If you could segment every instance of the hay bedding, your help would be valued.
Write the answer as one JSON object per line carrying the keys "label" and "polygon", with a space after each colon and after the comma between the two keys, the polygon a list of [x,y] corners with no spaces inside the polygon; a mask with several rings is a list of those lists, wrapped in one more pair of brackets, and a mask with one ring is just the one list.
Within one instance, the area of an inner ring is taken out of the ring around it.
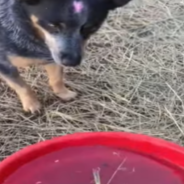
{"label": "hay bedding", "polygon": [[184,0],[142,0],[141,3],[136,1],[129,4],[126,8],[118,10],[110,15],[100,32],[93,37],[88,44],[86,58],[81,67],[74,69],[68,69],[66,77],[68,86],[79,92],[80,96],[75,101],[65,104],[52,94],[47,84],[47,78],[44,72],[38,69],[32,68],[22,73],[38,94],[39,99],[43,102],[45,108],[40,115],[36,115],[24,114],[16,96],[5,84],[1,82],[0,87],[0,159],[4,158],[23,147],[52,137],[76,132],[95,131],[121,131],[141,133],[162,138],[168,140],[184,145],[184,52]]}

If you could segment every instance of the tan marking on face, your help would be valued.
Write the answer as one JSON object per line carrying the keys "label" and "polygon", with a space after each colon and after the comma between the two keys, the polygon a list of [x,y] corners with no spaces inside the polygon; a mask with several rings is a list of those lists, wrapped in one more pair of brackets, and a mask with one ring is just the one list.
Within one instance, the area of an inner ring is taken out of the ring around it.
{"label": "tan marking on face", "polygon": [[44,38],[44,40],[50,51],[52,55],[52,56],[56,63],[60,64],[61,62],[60,58],[60,54],[62,47],[62,41],[59,35],[53,35],[48,32],[48,31],[41,27],[38,23],[38,18],[36,16],[32,15],[31,17],[32,23],[33,21],[33,26],[37,29],[41,38]]}
{"label": "tan marking on face", "polygon": [[32,15],[31,17],[32,23],[33,21],[33,26],[37,29],[40,34],[41,38],[45,38],[44,39],[46,43],[47,45],[48,43],[49,48],[51,48],[55,49],[57,46],[56,41],[52,35],[46,30],[39,25],[38,22],[38,18],[36,16]]}
{"label": "tan marking on face", "polygon": [[45,63],[45,61],[37,59],[31,58],[22,57],[18,56],[10,56],[12,55],[8,56],[9,61],[13,64],[11,65],[13,65],[18,68],[22,68],[31,66],[36,65],[41,65]]}
{"label": "tan marking on face", "polygon": [[34,15],[33,15],[29,18],[31,18],[32,24],[36,31],[37,36],[42,39],[45,40],[45,35],[44,31],[45,31],[38,23],[38,18]]}

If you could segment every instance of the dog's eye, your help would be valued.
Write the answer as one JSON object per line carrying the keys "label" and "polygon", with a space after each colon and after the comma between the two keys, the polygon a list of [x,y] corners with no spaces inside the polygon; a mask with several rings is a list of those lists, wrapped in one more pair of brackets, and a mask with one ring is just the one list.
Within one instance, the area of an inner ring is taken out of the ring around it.
{"label": "dog's eye", "polygon": [[86,31],[84,30],[91,32],[92,33],[96,31],[97,31],[98,27],[99,26],[91,25],[84,25],[82,28],[82,30]]}
{"label": "dog's eye", "polygon": [[56,34],[60,32],[59,26],[58,28],[56,25],[52,24],[48,24],[49,31],[52,33]]}
{"label": "dog's eye", "polygon": [[64,28],[65,27],[64,24],[60,23],[56,24],[48,24],[49,30],[51,32],[55,34],[60,33]]}
{"label": "dog's eye", "polygon": [[84,25],[81,29],[81,33],[84,38],[84,39],[88,39],[89,38],[91,34],[95,33],[98,29],[98,26],[90,25]]}

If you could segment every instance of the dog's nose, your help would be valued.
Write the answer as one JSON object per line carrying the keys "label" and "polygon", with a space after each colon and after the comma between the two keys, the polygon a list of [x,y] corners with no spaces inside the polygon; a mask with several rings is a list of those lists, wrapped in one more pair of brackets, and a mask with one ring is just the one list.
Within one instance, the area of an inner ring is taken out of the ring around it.
{"label": "dog's nose", "polygon": [[61,57],[62,63],[63,65],[71,67],[74,67],[80,64],[81,62],[82,57],[81,54],[75,53],[76,52],[71,53],[63,52],[65,53],[61,53]]}

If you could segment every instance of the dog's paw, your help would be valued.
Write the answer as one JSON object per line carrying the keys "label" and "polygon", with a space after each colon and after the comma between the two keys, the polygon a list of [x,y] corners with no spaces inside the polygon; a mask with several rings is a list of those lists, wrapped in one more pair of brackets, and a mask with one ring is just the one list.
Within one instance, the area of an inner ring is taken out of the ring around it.
{"label": "dog's paw", "polygon": [[40,112],[41,106],[40,102],[38,101],[36,97],[30,96],[28,96],[23,99],[22,100],[22,105],[25,112],[31,112],[33,114],[37,112]]}
{"label": "dog's paw", "polygon": [[73,100],[77,97],[77,93],[66,88],[66,89],[61,91],[58,93],[55,94],[61,99],[66,102]]}

